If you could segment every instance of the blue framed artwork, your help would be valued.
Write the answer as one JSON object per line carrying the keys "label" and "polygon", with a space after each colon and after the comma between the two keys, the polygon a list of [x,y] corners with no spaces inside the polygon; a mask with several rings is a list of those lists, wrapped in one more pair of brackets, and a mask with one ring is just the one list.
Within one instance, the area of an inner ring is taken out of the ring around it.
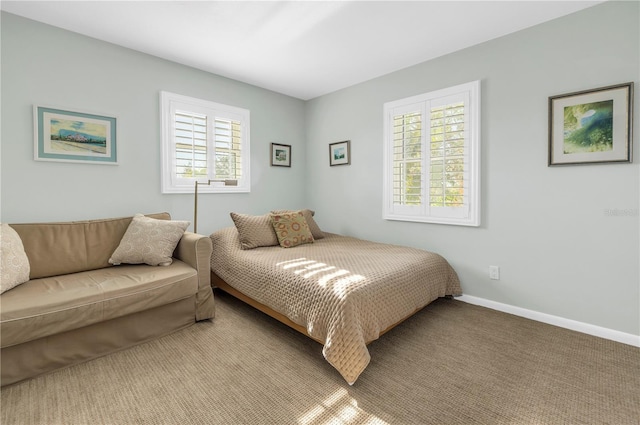
{"label": "blue framed artwork", "polygon": [[350,165],[350,140],[345,141],[334,143],[329,144],[330,158],[330,166],[341,165]]}
{"label": "blue framed artwork", "polygon": [[90,113],[59,109],[34,105],[34,159],[40,161],[52,161],[73,162],[114,165],[118,163],[117,148],[117,125],[115,117]]}

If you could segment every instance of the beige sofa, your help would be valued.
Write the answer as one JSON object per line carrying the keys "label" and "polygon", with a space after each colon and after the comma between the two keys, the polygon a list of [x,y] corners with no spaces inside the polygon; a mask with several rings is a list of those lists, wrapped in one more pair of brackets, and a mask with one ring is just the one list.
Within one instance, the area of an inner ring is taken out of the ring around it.
{"label": "beige sofa", "polygon": [[[132,217],[124,218],[58,223],[10,224],[21,238],[30,266],[29,280],[0,294],[1,385],[7,385],[57,369],[91,359],[162,336],[214,316],[214,301],[210,281],[209,265],[212,247],[210,238],[185,231],[174,250],[172,263],[167,266],[152,266],[144,264],[130,264],[112,265],[109,261],[132,221]],[[170,219],[169,213],[159,213],[147,217],[166,220]]]}

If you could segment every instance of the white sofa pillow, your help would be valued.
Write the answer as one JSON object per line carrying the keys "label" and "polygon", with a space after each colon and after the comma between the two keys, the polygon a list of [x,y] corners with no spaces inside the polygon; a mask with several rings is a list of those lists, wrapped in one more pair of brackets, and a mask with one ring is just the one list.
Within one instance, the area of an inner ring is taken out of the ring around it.
{"label": "white sofa pillow", "polygon": [[109,260],[110,264],[118,265],[122,263],[133,264],[142,264],[167,266],[172,263],[172,255],[179,241],[190,223],[189,221],[181,221],[154,219],[137,213],[133,218],[120,243]]}
{"label": "white sofa pillow", "polygon": [[13,228],[7,224],[3,223],[0,227],[0,294],[16,286],[29,280],[30,266],[21,238]]}

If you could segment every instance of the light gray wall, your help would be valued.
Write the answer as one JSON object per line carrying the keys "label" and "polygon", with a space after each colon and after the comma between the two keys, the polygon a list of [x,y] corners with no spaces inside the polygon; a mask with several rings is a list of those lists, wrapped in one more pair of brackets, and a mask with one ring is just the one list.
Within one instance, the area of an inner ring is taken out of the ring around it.
{"label": "light gray wall", "polygon": [[[624,2],[605,4],[345,89],[310,101],[307,105],[308,200],[321,227],[330,231],[437,251],[448,258],[460,275],[465,294],[636,335],[640,334],[639,251],[639,161],[629,164],[547,167],[547,104],[549,96],[632,81],[638,86],[640,71],[639,2]],[[477,79],[482,80],[482,227],[476,228],[388,221],[382,220],[383,103]],[[351,139],[352,165],[329,167],[328,143]],[[488,265],[501,266],[501,281],[488,280]],[[607,210],[621,210],[627,215],[607,216]],[[640,124],[636,94],[634,121]],[[633,150],[640,153],[636,131]]]}
{"label": "light gray wall", "polygon": [[[2,115],[0,218],[6,222],[67,220],[131,215],[136,212],[169,211],[177,219],[192,219],[193,198],[189,195],[164,195],[160,194],[158,91],[166,90],[250,109],[252,122],[252,193],[248,195],[201,195],[198,231],[203,234],[230,224],[229,211],[261,213],[272,208],[314,207],[317,221],[325,230],[434,250],[447,257],[459,273],[466,294],[632,334],[640,335],[639,251],[640,237],[639,214],[640,173],[638,163],[547,168],[547,98],[553,95],[630,81],[637,83],[640,72],[640,6],[637,2],[609,3],[309,101],[304,102],[11,15],[2,12]],[[482,226],[478,228],[382,221],[382,103],[475,79],[482,79]],[[32,104],[44,104],[118,115],[120,166],[111,166],[38,162],[33,160]],[[352,140],[352,166],[328,166],[328,143]],[[293,168],[269,167],[269,143],[292,144]],[[501,266],[501,281],[488,280],[488,265]],[[628,211],[628,215],[608,216],[606,210]],[[640,123],[636,99],[635,122]],[[639,153],[637,134],[633,146]]]}
{"label": "light gray wall", "polygon": [[[3,12],[1,21],[2,89],[1,219],[6,222],[59,221],[120,216],[168,210],[175,219],[193,220],[193,195],[163,195],[160,191],[160,152],[159,91],[164,90],[248,109],[251,113],[252,192],[248,194],[200,194],[199,202],[198,232],[207,234],[217,228],[232,225],[228,212],[264,213],[271,208],[296,207],[303,203],[305,178],[304,105],[303,101],[157,58]],[[70,163],[37,162],[33,160],[33,108],[34,104],[117,115],[119,162],[117,166]],[[270,146],[272,142],[292,145],[292,168],[270,167]]]}

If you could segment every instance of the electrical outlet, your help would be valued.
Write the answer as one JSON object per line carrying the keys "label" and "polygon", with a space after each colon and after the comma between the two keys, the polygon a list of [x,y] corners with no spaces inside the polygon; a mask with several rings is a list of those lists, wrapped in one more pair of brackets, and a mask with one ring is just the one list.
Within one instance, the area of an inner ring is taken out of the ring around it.
{"label": "electrical outlet", "polygon": [[489,266],[489,275],[490,279],[495,280],[500,280],[500,270],[499,266]]}

